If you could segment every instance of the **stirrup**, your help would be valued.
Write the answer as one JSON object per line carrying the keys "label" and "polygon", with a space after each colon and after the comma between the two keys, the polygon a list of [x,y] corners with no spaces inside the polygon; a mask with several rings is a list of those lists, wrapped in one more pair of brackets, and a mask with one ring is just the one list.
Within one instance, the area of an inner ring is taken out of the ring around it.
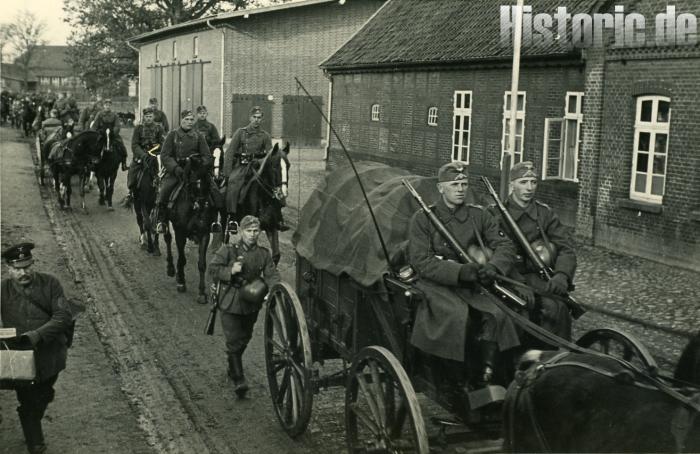
{"label": "stirrup", "polygon": [[210,229],[210,232],[213,233],[221,233],[222,231],[222,224],[217,221],[213,222],[212,222]]}
{"label": "stirrup", "polygon": [[156,228],[156,233],[161,234],[165,234],[167,231],[167,223],[165,222],[158,222]]}

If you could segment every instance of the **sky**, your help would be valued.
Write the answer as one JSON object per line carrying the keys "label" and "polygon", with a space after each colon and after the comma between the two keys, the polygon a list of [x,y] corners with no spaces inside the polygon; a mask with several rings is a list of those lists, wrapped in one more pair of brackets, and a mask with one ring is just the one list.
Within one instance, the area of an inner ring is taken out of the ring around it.
{"label": "sky", "polygon": [[2,11],[0,14],[0,22],[9,22],[20,11],[25,9],[35,14],[39,20],[43,20],[47,25],[44,37],[47,41],[47,44],[56,45],[65,45],[70,31],[69,25],[63,22],[64,13],[62,9],[63,4],[63,0],[3,0]]}

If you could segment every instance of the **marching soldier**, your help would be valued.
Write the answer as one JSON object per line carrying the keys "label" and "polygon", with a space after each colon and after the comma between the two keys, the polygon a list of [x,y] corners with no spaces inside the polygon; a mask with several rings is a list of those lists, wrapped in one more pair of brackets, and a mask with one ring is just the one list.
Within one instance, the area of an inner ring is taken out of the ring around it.
{"label": "marching soldier", "polygon": [[110,98],[103,100],[103,110],[98,113],[92,125],[93,129],[99,132],[106,137],[106,131],[110,129],[113,139],[116,152],[120,154],[121,158],[121,165],[122,171],[126,171],[128,168],[126,163],[127,159],[127,154],[125,146],[121,137],[119,134],[121,123],[118,116],[111,110],[112,102]]}
{"label": "marching soldier", "polygon": [[[542,327],[567,340],[571,340],[572,318],[569,310],[563,300],[538,295],[544,293],[563,296],[567,294],[570,285],[573,281],[577,262],[572,240],[567,228],[562,225],[557,215],[549,206],[535,199],[538,182],[537,172],[532,162],[524,161],[514,165],[510,172],[510,181],[511,194],[504,204],[524,235],[531,244],[536,243],[534,249],[544,255],[544,262],[554,270],[553,278],[548,282],[543,281],[521,247],[516,243],[517,257],[512,276],[526,283],[538,292],[537,298],[532,291],[517,289],[534,309],[531,315]],[[500,221],[501,228],[515,241],[514,236],[496,208],[491,211]]]}
{"label": "marching soldier", "polygon": [[239,241],[221,246],[214,255],[207,269],[214,282],[221,282],[228,285],[222,288],[220,299],[221,323],[225,335],[228,364],[228,373],[234,383],[234,392],[242,399],[249,389],[243,371],[242,356],[252,336],[255,322],[269,288],[281,280],[269,251],[265,248],[258,246],[257,242],[260,232],[260,221],[256,217],[248,215],[241,220],[239,231],[240,235]]}
{"label": "marching soldier", "polygon": [[461,362],[465,361],[465,345],[467,341],[467,324],[471,315],[475,313],[477,331],[474,336],[478,340],[481,356],[480,374],[477,378],[477,386],[484,386],[493,383],[499,352],[504,352],[519,345],[518,335],[511,320],[486,297],[479,293],[479,284],[490,287],[498,273],[507,274],[513,265],[515,252],[512,242],[499,231],[496,220],[480,206],[465,202],[468,195],[468,176],[466,162],[452,162],[442,166],[438,173],[438,189],[442,196],[432,210],[465,249],[470,244],[483,243],[494,251],[492,257],[483,265],[476,263],[462,264],[458,262],[458,255],[448,244],[422,210],[416,213],[411,220],[409,230],[409,261],[420,277],[416,285],[426,294],[426,299],[417,308],[411,343],[426,353],[442,358]]}
{"label": "marching soldier", "polygon": [[180,128],[169,132],[166,137],[161,150],[161,161],[167,172],[161,183],[157,201],[158,220],[157,233],[165,233],[167,224],[167,205],[171,192],[184,176],[184,170],[180,165],[179,161],[190,158],[198,153],[201,168],[211,168],[212,164],[211,154],[204,138],[193,128],[194,122],[194,113],[188,109],[181,112]]}
{"label": "marching soldier", "polygon": [[20,243],[5,250],[2,255],[8,266],[9,278],[2,280],[0,296],[0,327],[16,329],[17,337],[4,342],[8,348],[22,350],[35,350],[36,378],[31,384],[16,386],[15,390],[19,404],[17,410],[29,453],[46,453],[46,447],[42,426],[42,419],[49,404],[54,398],[55,393],[54,386],[61,371],[66,368],[68,338],[67,334],[72,324],[72,315],[71,310],[65,298],[61,284],[54,276],[33,270],[32,266],[34,262],[31,252],[34,247],[34,243]]}
{"label": "marching soldier", "polygon": [[149,99],[149,107],[153,110],[154,116],[154,122],[158,124],[162,127],[166,134],[170,131],[169,125],[167,117],[163,111],[159,110],[158,99],[154,97]]}
{"label": "marching soldier", "polygon": [[129,197],[133,197],[139,173],[142,167],[143,160],[146,156],[147,151],[155,146],[163,143],[164,139],[164,132],[162,127],[154,122],[153,110],[149,107],[143,109],[142,121],[134,130],[132,137],[132,161],[128,171],[127,179],[127,183],[129,191]]}
{"label": "marching soldier", "polygon": [[224,175],[228,180],[226,199],[226,207],[230,219],[234,219],[239,202],[244,198],[245,194],[242,194],[242,190],[261,161],[272,148],[271,135],[261,127],[263,113],[261,107],[255,106],[250,111],[250,121],[248,125],[237,130],[234,134],[224,157]]}

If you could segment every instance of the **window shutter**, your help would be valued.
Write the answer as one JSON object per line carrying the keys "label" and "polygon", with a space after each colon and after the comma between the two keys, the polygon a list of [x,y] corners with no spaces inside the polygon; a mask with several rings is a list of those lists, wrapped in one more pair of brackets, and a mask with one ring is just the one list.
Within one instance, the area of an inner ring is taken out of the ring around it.
{"label": "window shutter", "polygon": [[560,178],[559,172],[562,150],[563,118],[546,118],[544,128],[544,139],[542,171],[542,179]]}

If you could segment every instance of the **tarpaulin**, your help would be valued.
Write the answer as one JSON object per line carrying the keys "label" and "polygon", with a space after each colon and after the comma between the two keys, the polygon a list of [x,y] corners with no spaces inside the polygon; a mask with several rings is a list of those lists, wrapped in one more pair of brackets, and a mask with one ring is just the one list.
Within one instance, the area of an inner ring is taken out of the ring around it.
{"label": "tarpaulin", "polygon": [[[297,253],[306,259],[317,269],[325,270],[335,275],[346,273],[361,285],[369,287],[379,280],[390,270],[356,176],[348,165],[329,173],[321,184],[315,189],[302,209],[299,224],[292,241]],[[406,263],[409,221],[420,206],[401,183],[402,178],[408,180],[416,189],[426,203],[431,204],[436,202],[440,196],[436,188],[437,178],[413,175],[406,170],[372,162],[357,162],[356,167],[369,199],[388,250],[390,262],[396,267]]]}

